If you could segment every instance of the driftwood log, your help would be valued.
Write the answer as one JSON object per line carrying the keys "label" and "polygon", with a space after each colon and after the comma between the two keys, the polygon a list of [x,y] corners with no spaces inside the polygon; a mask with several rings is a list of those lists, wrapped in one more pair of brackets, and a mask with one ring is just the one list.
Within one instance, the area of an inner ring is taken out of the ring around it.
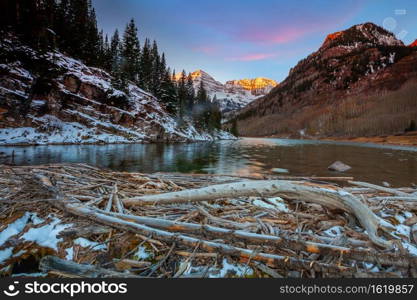
{"label": "driftwood log", "polygon": [[39,267],[43,272],[70,278],[141,278],[140,276],[136,276],[128,273],[122,273],[98,267],[90,265],[79,264],[74,262],[64,260],[54,256],[45,256],[40,262]]}
{"label": "driftwood log", "polygon": [[378,234],[378,230],[389,232],[393,230],[392,226],[377,216],[364,204],[355,196],[342,190],[334,190],[310,186],[299,182],[277,181],[249,181],[229,184],[217,185],[199,189],[187,190],[179,192],[139,197],[124,200],[125,205],[130,206],[160,205],[181,203],[210,201],[227,198],[252,197],[279,197],[289,200],[304,201],[318,204],[333,209],[341,209],[356,216],[356,217],[367,231],[372,242],[381,247],[388,248],[393,248],[393,242],[382,239]]}

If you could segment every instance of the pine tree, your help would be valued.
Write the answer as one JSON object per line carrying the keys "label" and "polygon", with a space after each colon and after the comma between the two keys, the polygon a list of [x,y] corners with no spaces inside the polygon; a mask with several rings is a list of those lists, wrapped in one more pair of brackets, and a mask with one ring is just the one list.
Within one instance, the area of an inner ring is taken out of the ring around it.
{"label": "pine tree", "polygon": [[109,57],[111,58],[110,67],[111,73],[113,74],[117,72],[120,72],[121,64],[121,55],[120,50],[121,46],[120,42],[119,33],[117,29],[116,29],[112,37],[109,52]]}
{"label": "pine tree", "polygon": [[100,60],[103,54],[102,51],[103,38],[100,35],[98,31],[96,15],[95,11],[91,4],[91,0],[89,0],[88,5],[88,14],[87,29],[85,45],[84,54],[85,55],[83,58],[86,63],[93,66],[100,67]]}
{"label": "pine tree", "polygon": [[211,131],[216,130],[220,130],[221,128],[221,124],[222,116],[220,108],[216,100],[217,99],[213,99],[212,103],[210,103],[209,130]]}
{"label": "pine tree", "polygon": [[69,41],[68,37],[70,33],[70,19],[69,15],[70,9],[69,0],[61,0],[58,6],[55,21],[55,31],[57,35],[57,39],[58,47],[63,51],[67,52],[69,47]]}
{"label": "pine tree", "polygon": [[159,97],[161,92],[161,76],[160,78],[162,66],[161,58],[159,54],[158,47],[156,41],[154,41],[153,44],[151,52],[152,67],[151,70],[151,82],[150,91],[157,97]]}
{"label": "pine tree", "polygon": [[142,54],[140,62],[140,69],[139,73],[140,75],[140,79],[139,86],[143,89],[147,91],[150,91],[151,87],[151,83],[152,79],[151,80],[152,66],[152,59],[150,43],[149,39],[146,39],[143,47]]}
{"label": "pine tree", "polygon": [[231,134],[237,137],[239,136],[238,128],[237,124],[237,120],[235,118],[232,122],[232,125],[230,131]]}
{"label": "pine tree", "polygon": [[88,38],[90,14],[89,13],[89,5],[88,1],[84,0],[69,0],[68,16],[69,26],[68,26],[70,31],[66,37],[68,41],[68,52],[73,56],[80,59],[85,60],[89,54],[91,55],[88,50],[88,45],[89,43]]}
{"label": "pine tree", "polygon": [[187,78],[186,86],[187,92],[186,106],[187,114],[192,115],[193,109],[194,109],[195,95],[194,83],[193,78],[191,73],[190,73]]}
{"label": "pine tree", "polygon": [[103,51],[102,66],[107,72],[111,72],[112,68],[112,57],[110,44],[109,39],[107,34],[106,34],[104,39],[103,46]]}
{"label": "pine tree", "polygon": [[177,109],[180,122],[184,122],[183,121],[186,115],[186,105],[187,101],[188,93],[186,85],[187,77],[185,70],[183,70],[180,77],[177,88],[178,98],[178,104],[177,102],[178,107]]}
{"label": "pine tree", "polygon": [[133,18],[126,27],[123,38],[123,46],[121,54],[123,58],[123,62],[122,69],[128,79],[134,82],[139,83],[139,77],[140,57],[141,55],[140,50],[140,46],[138,38],[138,31]]}
{"label": "pine tree", "polygon": [[178,112],[177,107],[178,97],[176,85],[171,76],[171,73],[169,69],[165,70],[165,74],[162,79],[161,84],[161,94],[160,98],[163,103],[164,103],[166,107],[168,112],[172,114],[177,114]]}
{"label": "pine tree", "polygon": [[206,129],[208,128],[210,112],[209,98],[206,90],[204,86],[204,82],[202,80],[200,83],[199,89],[197,93],[196,100],[196,105],[193,113],[195,126],[196,126],[201,129]]}

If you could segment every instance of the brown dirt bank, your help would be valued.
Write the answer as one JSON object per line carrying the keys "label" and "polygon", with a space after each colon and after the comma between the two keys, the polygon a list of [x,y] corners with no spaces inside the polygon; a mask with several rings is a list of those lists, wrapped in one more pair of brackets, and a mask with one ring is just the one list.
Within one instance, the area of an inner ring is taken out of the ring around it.
{"label": "brown dirt bank", "polygon": [[[417,131],[407,133],[394,135],[379,136],[367,137],[330,137],[304,137],[303,139],[313,140],[334,141],[347,142],[368,143],[372,143],[386,145],[412,146],[417,146]],[[275,135],[260,137],[252,137],[255,138],[269,138],[292,139],[300,139],[300,137],[288,135],[279,134]],[[253,138],[248,136],[245,138]]]}
{"label": "brown dirt bank", "polygon": [[347,137],[337,137],[323,138],[323,140],[338,141],[345,141],[363,143],[371,143],[387,145],[413,146],[417,146],[417,131],[412,132],[400,135],[381,136],[369,137],[355,137],[351,138]]}

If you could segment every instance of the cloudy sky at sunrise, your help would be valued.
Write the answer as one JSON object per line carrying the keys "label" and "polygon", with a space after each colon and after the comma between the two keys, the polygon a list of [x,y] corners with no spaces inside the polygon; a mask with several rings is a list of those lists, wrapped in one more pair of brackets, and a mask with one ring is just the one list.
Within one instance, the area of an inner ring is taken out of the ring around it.
{"label": "cloudy sky at sunrise", "polygon": [[293,1],[271,0],[122,0],[93,0],[96,9],[100,27],[110,34],[117,28],[123,32],[126,22],[132,17],[136,20],[139,30],[139,35],[141,42],[146,37],[157,40],[162,51],[166,52],[169,65],[177,70],[193,71],[202,68],[220,81],[253,77],[267,77],[281,81],[287,76],[290,69],[300,60],[319,48],[328,34],[345,29],[359,23],[372,22],[390,29],[408,44],[417,39],[417,2],[413,0],[344,0],[340,1],[320,0],[301,0]]}

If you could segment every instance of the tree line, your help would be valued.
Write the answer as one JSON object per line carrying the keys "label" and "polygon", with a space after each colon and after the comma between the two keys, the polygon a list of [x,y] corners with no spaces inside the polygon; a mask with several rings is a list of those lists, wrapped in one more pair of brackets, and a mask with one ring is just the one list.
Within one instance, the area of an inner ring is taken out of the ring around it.
{"label": "tree line", "polygon": [[199,128],[210,130],[221,128],[221,113],[215,99],[210,98],[203,84],[195,88],[191,74],[181,73],[180,79],[176,81],[176,73],[167,66],[165,54],[160,52],[156,41],[145,39],[142,46],[138,37],[138,29],[133,18],[126,26],[122,34],[116,29],[111,38],[98,28],[96,13],[91,0],[2,0],[0,5],[5,17],[0,19],[1,31],[12,31],[35,49],[46,52],[56,49],[70,56],[81,60],[88,65],[106,70],[112,75],[114,87],[123,91],[128,95],[130,82],[135,84],[142,89],[153,94],[165,105],[169,113],[176,115],[179,123],[183,124],[185,120],[191,121]]}

